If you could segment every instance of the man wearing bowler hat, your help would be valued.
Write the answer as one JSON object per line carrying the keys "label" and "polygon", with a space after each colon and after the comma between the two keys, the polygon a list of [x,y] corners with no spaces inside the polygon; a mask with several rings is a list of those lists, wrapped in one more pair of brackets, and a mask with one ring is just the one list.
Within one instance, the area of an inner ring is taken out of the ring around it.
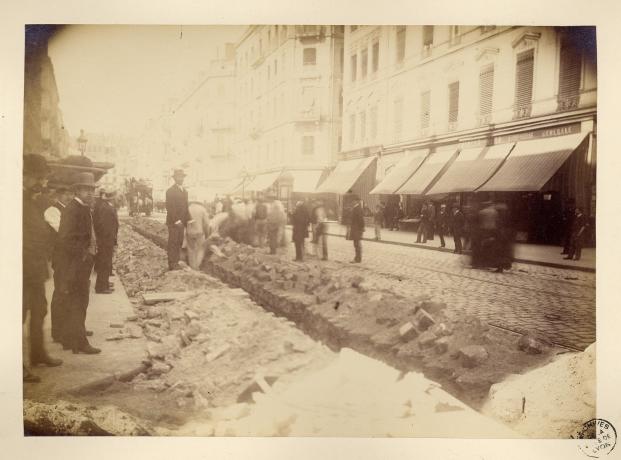
{"label": "man wearing bowler hat", "polygon": [[[23,244],[22,248],[23,266],[23,292],[22,303],[23,323],[30,312],[29,329],[29,341],[30,365],[35,366],[39,364],[50,366],[59,366],[63,361],[49,357],[44,347],[43,332],[43,324],[47,309],[47,300],[45,294],[45,282],[49,276],[47,261],[45,255],[52,243],[50,231],[43,215],[43,210],[36,201],[36,197],[43,189],[50,170],[44,157],[37,154],[29,154],[24,156],[23,174]],[[40,378],[23,366],[23,381],[30,383],[39,382]]]}
{"label": "man wearing bowler hat", "polygon": [[97,276],[95,287],[95,292],[101,294],[109,294],[113,292],[109,279],[112,269],[112,261],[115,247],[117,243],[118,228],[119,226],[117,212],[112,203],[115,196],[115,191],[109,188],[102,189],[101,200],[98,207],[93,210],[93,219],[94,229],[96,237],[97,249],[95,260],[95,269]]}
{"label": "man wearing bowler hat", "polygon": [[167,211],[166,222],[168,229],[168,244],[167,249],[169,270],[174,270],[179,269],[180,254],[184,236],[184,228],[191,219],[190,217],[188,203],[188,193],[183,186],[185,174],[182,169],[176,169],[173,174],[174,183],[166,192],[166,209]]}
{"label": "man wearing bowler hat", "polygon": [[83,172],[75,175],[72,187],[75,194],[74,199],[68,203],[62,214],[55,257],[55,265],[60,272],[59,286],[63,291],[66,301],[67,324],[61,341],[65,349],[70,349],[75,353],[95,354],[102,351],[90,345],[85,326],[86,313],[89,302],[90,280],[96,249],[96,243],[90,207],[93,200],[93,193],[96,187],[93,173]]}

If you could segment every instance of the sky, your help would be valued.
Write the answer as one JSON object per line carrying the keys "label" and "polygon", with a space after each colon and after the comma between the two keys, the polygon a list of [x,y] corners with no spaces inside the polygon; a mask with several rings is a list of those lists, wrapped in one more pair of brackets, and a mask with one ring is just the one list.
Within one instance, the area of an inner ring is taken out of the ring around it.
{"label": "sky", "polygon": [[243,32],[246,26],[159,26],[80,25],[66,27],[50,41],[49,54],[53,64],[65,126],[73,137],[81,131],[138,136],[148,119],[159,115],[163,104],[171,97],[181,97],[193,81],[197,81],[199,72],[207,68],[210,61],[222,55],[224,42],[235,42]]}

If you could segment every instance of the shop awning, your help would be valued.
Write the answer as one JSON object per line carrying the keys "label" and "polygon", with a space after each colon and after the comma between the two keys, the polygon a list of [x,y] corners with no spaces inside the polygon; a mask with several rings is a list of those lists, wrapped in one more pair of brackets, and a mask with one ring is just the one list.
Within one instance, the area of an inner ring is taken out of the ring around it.
{"label": "shop awning", "polygon": [[232,181],[229,185],[228,189],[227,194],[232,195],[242,192],[244,183],[248,183],[253,179],[251,178],[247,178],[243,179],[236,179]]}
{"label": "shop awning", "polygon": [[429,149],[427,149],[408,151],[394,167],[390,171],[386,176],[374,189],[370,191],[370,194],[393,194],[415,173],[429,153]]}
{"label": "shop awning", "polygon": [[461,150],[459,154],[455,160],[427,193],[427,195],[436,194],[467,192],[474,191],[487,181],[501,165],[516,143],[508,143],[484,147],[479,147]]}
{"label": "shop awning", "polygon": [[574,150],[580,145],[587,135],[585,132],[571,135],[530,140],[518,142],[498,171],[481,187],[476,191],[537,191],[541,189],[569,157]]}
{"label": "shop awning", "polygon": [[339,161],[336,167],[328,177],[316,190],[317,193],[332,193],[343,194],[353,187],[357,180],[366,170],[377,156],[373,155],[359,159]]}
{"label": "shop awning", "polygon": [[276,172],[266,173],[258,175],[249,183],[244,186],[244,190],[249,192],[253,191],[256,192],[260,192],[265,190],[272,186],[282,173],[282,171],[278,171]]}
{"label": "shop awning", "polygon": [[396,193],[403,194],[422,195],[434,181],[442,170],[447,164],[457,154],[457,148],[439,151],[429,154],[413,175],[406,181],[404,185],[399,188]]}
{"label": "shop awning", "polygon": [[316,189],[323,171],[321,170],[289,170],[287,173],[293,177],[293,183],[292,188],[293,192],[302,193],[313,193]]}

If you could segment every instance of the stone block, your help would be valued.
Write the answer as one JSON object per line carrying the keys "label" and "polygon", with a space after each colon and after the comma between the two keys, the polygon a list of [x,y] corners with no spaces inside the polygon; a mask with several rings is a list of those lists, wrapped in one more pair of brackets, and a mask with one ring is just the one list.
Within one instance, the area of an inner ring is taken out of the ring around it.
{"label": "stone block", "polygon": [[364,278],[360,276],[356,275],[358,276],[354,276],[351,280],[351,286],[357,288],[360,284],[364,282]]}
{"label": "stone block", "polygon": [[197,320],[199,319],[199,315],[195,312],[191,310],[185,310],[184,313],[184,317],[186,318],[187,322],[191,322],[193,320]]}
{"label": "stone block", "polygon": [[411,340],[417,336],[417,331],[415,327],[411,322],[407,322],[399,328],[399,335],[402,341],[406,342]]}
{"label": "stone block", "polygon": [[422,332],[427,330],[431,325],[435,324],[435,320],[425,309],[421,308],[415,313],[413,321],[417,329]]}
{"label": "stone block", "polygon": [[519,339],[517,346],[519,350],[524,352],[528,354],[541,354],[545,350],[546,346],[542,342],[531,336],[525,335]]}
{"label": "stone block", "polygon": [[428,348],[434,345],[434,344],[438,337],[432,332],[428,330],[420,334],[418,338],[418,342],[421,349]]}
{"label": "stone block", "polygon": [[478,345],[471,345],[463,347],[459,350],[459,355],[463,366],[469,368],[477,367],[488,359],[489,355],[485,347]]}
{"label": "stone block", "polygon": [[432,326],[430,330],[439,337],[449,336],[453,334],[454,332],[453,327],[450,325],[445,324],[447,323],[437,323]]}
{"label": "stone block", "polygon": [[443,354],[447,352],[449,348],[451,341],[448,337],[444,336],[446,337],[441,337],[436,340],[435,343],[435,351],[439,354]]}
{"label": "stone block", "polygon": [[152,366],[148,372],[152,375],[159,375],[167,373],[171,370],[171,366],[169,364],[162,362],[154,362]]}

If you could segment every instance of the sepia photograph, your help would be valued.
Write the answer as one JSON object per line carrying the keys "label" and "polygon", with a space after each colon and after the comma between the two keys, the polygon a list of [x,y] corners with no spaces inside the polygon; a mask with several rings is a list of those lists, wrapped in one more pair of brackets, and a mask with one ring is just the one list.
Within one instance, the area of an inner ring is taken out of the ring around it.
{"label": "sepia photograph", "polygon": [[596,339],[596,254],[598,107],[598,27],[587,25],[419,25],[241,24],[237,25],[75,24],[28,24],[24,26],[22,288],[23,435],[30,436],[290,437],[532,439],[597,438],[600,457],[615,449],[616,432],[597,410]]}

